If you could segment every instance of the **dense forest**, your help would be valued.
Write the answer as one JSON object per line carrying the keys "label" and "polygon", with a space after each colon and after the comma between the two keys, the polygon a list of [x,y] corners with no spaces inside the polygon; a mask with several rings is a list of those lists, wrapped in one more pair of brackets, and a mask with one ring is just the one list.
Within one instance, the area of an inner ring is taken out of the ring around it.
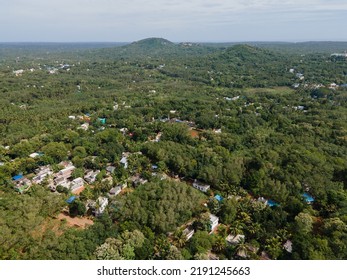
{"label": "dense forest", "polygon": [[150,38],[133,43],[67,44],[0,44],[0,259],[293,259],[347,259],[347,55],[347,43],[340,42],[216,44],[192,43],[175,43],[159,38]]}

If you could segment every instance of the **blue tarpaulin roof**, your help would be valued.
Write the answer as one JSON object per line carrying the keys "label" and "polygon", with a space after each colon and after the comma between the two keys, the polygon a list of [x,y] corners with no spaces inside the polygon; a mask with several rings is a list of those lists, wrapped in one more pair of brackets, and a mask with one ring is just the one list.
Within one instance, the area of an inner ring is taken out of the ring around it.
{"label": "blue tarpaulin roof", "polygon": [[275,206],[279,206],[279,203],[278,203],[274,201],[269,199],[267,202],[267,206],[268,205],[271,207]]}
{"label": "blue tarpaulin roof", "polygon": [[12,180],[16,180],[14,181],[22,179],[23,177],[24,176],[19,174],[14,176],[13,175]]}
{"label": "blue tarpaulin roof", "polygon": [[70,197],[65,201],[70,204],[71,203],[76,199],[76,196],[72,196]]}
{"label": "blue tarpaulin roof", "polygon": [[221,202],[223,200],[223,196],[222,198],[218,193],[217,196],[216,194],[214,198],[218,201]]}
{"label": "blue tarpaulin roof", "polygon": [[311,203],[315,201],[315,199],[309,194],[305,192],[302,196],[303,196],[303,197],[307,203]]}
{"label": "blue tarpaulin roof", "polygon": [[107,123],[106,122],[106,118],[98,118],[99,121],[103,124]]}

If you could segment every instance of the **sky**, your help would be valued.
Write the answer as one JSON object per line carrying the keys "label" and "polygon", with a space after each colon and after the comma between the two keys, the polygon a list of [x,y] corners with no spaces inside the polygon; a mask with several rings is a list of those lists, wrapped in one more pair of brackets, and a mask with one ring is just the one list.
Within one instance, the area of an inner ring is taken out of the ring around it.
{"label": "sky", "polygon": [[291,42],[310,41],[347,41],[347,0],[190,0],[18,0],[0,0],[0,42],[131,42],[150,37],[158,37],[167,39],[174,42],[230,42],[253,41],[287,41]]}

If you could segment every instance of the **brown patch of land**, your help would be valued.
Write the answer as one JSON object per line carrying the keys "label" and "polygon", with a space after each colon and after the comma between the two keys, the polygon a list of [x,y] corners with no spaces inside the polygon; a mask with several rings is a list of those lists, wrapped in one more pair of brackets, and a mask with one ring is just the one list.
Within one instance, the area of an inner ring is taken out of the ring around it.
{"label": "brown patch of land", "polygon": [[43,237],[46,232],[51,231],[58,237],[63,234],[64,230],[62,226],[61,221],[56,219],[47,218],[31,232],[32,237],[36,239],[39,239]]}
{"label": "brown patch of land", "polygon": [[62,221],[62,220],[66,220],[68,226],[72,227],[76,227],[84,229],[85,228],[90,225],[92,225],[95,223],[90,218],[84,217],[71,217],[65,212],[63,212],[59,214],[57,218]]}

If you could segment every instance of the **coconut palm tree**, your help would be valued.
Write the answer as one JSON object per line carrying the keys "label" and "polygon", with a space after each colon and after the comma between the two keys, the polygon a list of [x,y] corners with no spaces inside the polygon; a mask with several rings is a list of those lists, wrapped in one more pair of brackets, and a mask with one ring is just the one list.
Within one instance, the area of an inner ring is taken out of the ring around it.
{"label": "coconut palm tree", "polygon": [[226,247],[226,241],[224,237],[220,236],[218,236],[215,241],[213,247],[212,247],[214,252],[219,253],[221,253]]}
{"label": "coconut palm tree", "polygon": [[186,236],[183,231],[184,230],[178,229],[180,230],[176,230],[173,235],[173,241],[176,247],[181,248],[184,246],[187,240]]}
{"label": "coconut palm tree", "polygon": [[237,235],[243,233],[244,225],[243,223],[238,220],[236,220],[230,227],[230,232],[231,234],[236,236]]}
{"label": "coconut palm tree", "polygon": [[247,258],[248,256],[249,250],[249,246],[245,241],[243,238],[236,246],[235,251],[236,256],[243,258]]}

